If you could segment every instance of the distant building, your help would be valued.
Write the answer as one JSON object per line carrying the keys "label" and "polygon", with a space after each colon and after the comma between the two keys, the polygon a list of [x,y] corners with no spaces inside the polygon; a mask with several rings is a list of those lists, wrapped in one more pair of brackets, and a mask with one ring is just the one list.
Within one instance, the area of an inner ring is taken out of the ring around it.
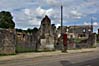
{"label": "distant building", "polygon": [[[68,38],[72,37],[75,38],[86,37],[90,36],[88,35],[92,33],[91,26],[89,25],[84,26],[86,25],[80,25],[82,26],[63,26],[63,32],[68,34]],[[61,31],[62,30],[58,28],[57,31],[59,35]]]}

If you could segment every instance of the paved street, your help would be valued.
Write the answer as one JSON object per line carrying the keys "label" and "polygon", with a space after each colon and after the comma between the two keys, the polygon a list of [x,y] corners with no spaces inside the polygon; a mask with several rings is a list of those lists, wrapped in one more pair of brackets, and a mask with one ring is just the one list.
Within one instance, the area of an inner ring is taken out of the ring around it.
{"label": "paved street", "polygon": [[48,56],[39,57],[31,58],[22,59],[20,58],[21,59],[12,60],[0,61],[0,66],[99,66],[99,51],[96,51],[92,52],[85,52],[79,53],[67,54],[63,54]]}

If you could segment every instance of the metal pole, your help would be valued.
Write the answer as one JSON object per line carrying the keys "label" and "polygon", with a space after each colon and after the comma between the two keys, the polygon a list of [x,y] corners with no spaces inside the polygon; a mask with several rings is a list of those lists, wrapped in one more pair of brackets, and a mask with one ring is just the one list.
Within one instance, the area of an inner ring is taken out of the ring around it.
{"label": "metal pole", "polygon": [[92,46],[94,42],[93,39],[94,41],[93,36],[94,38],[93,34],[94,36],[93,31],[93,18],[91,16],[91,46]]}
{"label": "metal pole", "polygon": [[63,32],[64,34],[63,29],[63,6],[61,4],[61,32],[62,44],[62,52],[67,52],[67,46],[64,46],[63,39]]}
{"label": "metal pole", "polygon": [[63,32],[63,6],[61,4],[61,36]]}
{"label": "metal pole", "polygon": [[91,18],[91,33],[93,33],[93,18]]}
{"label": "metal pole", "polygon": [[62,53],[64,50],[63,39],[63,6],[61,4],[61,37],[62,49]]}

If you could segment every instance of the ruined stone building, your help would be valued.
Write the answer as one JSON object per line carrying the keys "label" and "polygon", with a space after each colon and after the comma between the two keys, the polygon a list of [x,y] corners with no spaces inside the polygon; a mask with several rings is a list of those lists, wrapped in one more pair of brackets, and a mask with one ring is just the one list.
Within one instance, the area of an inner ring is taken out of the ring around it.
{"label": "ruined stone building", "polygon": [[44,36],[42,38],[46,36],[47,35],[51,35],[51,21],[48,16],[46,16],[42,19],[40,27],[40,36]]}
{"label": "ruined stone building", "polygon": [[[78,45],[78,44],[82,47],[91,47],[94,43],[95,45],[95,34],[93,33],[93,29],[91,25],[82,25],[78,26],[63,26],[63,33],[67,34],[68,40],[68,45],[74,45],[76,49],[76,45]],[[61,33],[61,31],[60,26],[57,30],[57,34],[60,35]]]}
{"label": "ruined stone building", "polygon": [[51,20],[50,19],[47,15],[42,19],[39,31],[40,40],[41,48],[46,49],[50,49],[50,50],[54,49],[55,36],[54,38],[55,34],[56,28],[54,24],[51,24]]}
{"label": "ruined stone building", "polygon": [[67,33],[69,38],[71,37],[76,38],[80,38],[84,37],[88,38],[89,34],[93,33],[92,32],[91,27],[90,25],[81,25],[79,26],[70,26],[66,27],[68,26],[64,27],[65,34],[66,33]]}
{"label": "ruined stone building", "polygon": [[[16,32],[15,29],[0,29],[0,54],[13,54],[19,51],[20,53],[20,49],[22,52],[26,51],[24,52],[39,50],[48,50],[61,49],[63,44],[62,42],[63,42],[60,37],[59,35],[61,35],[61,29],[60,27],[56,29],[56,28],[55,24],[51,24],[51,20],[47,15],[41,20],[41,24],[39,29],[35,34],[35,32],[30,34],[28,33],[20,32]],[[63,33],[66,33],[68,38],[68,47],[77,48],[77,45],[81,45],[79,46],[83,48],[89,48],[87,47],[93,46],[93,45],[95,42],[95,34],[94,34],[91,26],[89,25],[86,26],[82,25],[80,26],[63,26]],[[78,39],[80,40],[78,43]]]}
{"label": "ruined stone building", "polygon": [[16,42],[18,47],[21,48],[19,47],[24,48],[31,48],[32,52],[34,50],[54,50],[55,49],[54,45],[55,45],[57,40],[56,27],[54,24],[51,24],[51,20],[47,15],[41,20],[41,24],[39,29],[37,33],[28,34],[23,32],[16,32]]}

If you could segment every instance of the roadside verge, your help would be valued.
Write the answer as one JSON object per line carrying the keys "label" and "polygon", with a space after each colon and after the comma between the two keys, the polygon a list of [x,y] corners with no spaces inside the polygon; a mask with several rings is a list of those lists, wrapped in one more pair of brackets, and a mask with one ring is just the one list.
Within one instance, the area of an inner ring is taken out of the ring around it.
{"label": "roadside verge", "polygon": [[67,50],[68,53],[63,53],[60,51],[47,52],[43,52],[35,53],[36,52],[30,53],[21,53],[16,55],[6,56],[0,56],[0,61],[6,61],[11,60],[20,59],[33,58],[45,56],[57,55],[62,54],[66,54],[79,53],[88,52],[99,51],[99,47],[95,48],[89,48],[85,49],[71,50]]}

